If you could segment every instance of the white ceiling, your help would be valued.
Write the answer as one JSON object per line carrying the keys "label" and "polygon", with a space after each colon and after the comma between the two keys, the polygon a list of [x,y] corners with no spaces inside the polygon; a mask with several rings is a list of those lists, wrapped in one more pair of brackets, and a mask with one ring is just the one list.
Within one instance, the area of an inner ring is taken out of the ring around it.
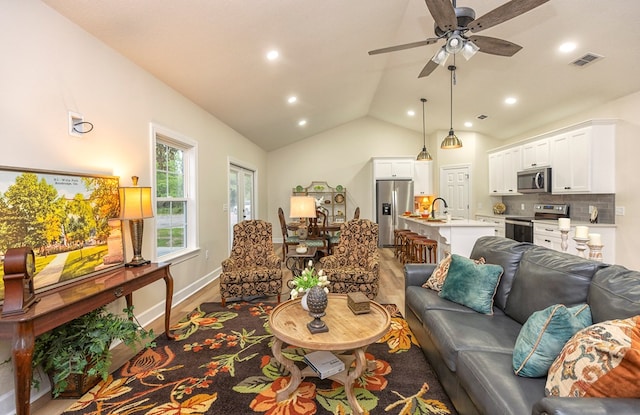
{"label": "white ceiling", "polygon": [[[423,0],[100,0],[41,0],[268,151],[273,150],[366,115],[422,132],[421,97],[426,97],[427,133],[450,129],[450,72],[445,68],[437,68],[429,77],[417,79],[417,74],[443,43],[369,57],[367,51],[433,37],[433,21]],[[637,21],[640,10],[639,0],[552,0],[533,10],[479,34],[505,39],[523,46],[522,50],[510,58],[478,53],[468,61],[458,57],[457,83],[453,96],[453,126],[456,131],[472,130],[503,140],[640,89],[640,26]],[[508,0],[459,0],[457,5],[471,7],[479,17]],[[568,64],[589,51],[605,58],[581,69]],[[559,44],[569,40],[577,43],[577,49],[567,55],[557,52]],[[264,54],[273,48],[279,49],[281,58],[274,62],[267,61]],[[519,98],[515,106],[507,106],[502,102],[507,95]],[[299,102],[292,106],[285,101],[290,94],[298,95]],[[473,120],[473,128],[464,128],[463,121]],[[301,118],[309,120],[304,128],[296,124]],[[405,115],[410,108],[417,112],[414,118]],[[480,113],[489,116],[484,121],[476,119]]]}

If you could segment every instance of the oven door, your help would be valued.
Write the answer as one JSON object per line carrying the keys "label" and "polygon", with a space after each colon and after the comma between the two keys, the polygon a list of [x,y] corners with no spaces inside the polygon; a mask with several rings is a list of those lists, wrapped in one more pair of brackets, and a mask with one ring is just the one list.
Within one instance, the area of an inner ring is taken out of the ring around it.
{"label": "oven door", "polygon": [[533,223],[530,221],[525,221],[505,219],[505,236],[516,241],[523,242],[528,242],[533,243]]}

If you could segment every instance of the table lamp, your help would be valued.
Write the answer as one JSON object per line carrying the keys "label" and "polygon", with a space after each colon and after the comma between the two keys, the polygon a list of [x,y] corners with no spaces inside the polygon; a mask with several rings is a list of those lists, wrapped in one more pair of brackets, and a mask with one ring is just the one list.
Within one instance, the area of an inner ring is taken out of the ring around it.
{"label": "table lamp", "polygon": [[[310,196],[292,196],[290,200],[290,218],[300,218],[301,222],[307,218],[316,218],[316,205],[314,197]],[[306,239],[308,232],[305,225],[299,229],[298,235],[302,240]]]}
{"label": "table lamp", "polygon": [[133,252],[134,256],[130,262],[125,264],[126,267],[135,267],[151,263],[143,258],[141,254],[143,233],[143,227],[144,219],[153,217],[151,187],[138,187],[138,176],[132,176],[133,187],[119,187],[120,207],[120,219],[129,221]]}

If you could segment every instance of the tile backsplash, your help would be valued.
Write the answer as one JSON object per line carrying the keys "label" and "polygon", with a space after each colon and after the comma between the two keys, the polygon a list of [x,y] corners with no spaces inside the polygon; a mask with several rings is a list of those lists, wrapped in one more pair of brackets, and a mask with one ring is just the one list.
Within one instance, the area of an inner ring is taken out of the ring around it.
{"label": "tile backsplash", "polygon": [[588,222],[590,218],[589,210],[589,206],[595,206],[598,210],[598,223],[609,224],[615,224],[615,194],[591,194],[569,195],[535,194],[527,195],[503,197],[502,201],[507,208],[505,214],[517,216],[534,216],[533,205],[537,203],[564,204],[569,204],[569,212],[571,219],[577,222]]}

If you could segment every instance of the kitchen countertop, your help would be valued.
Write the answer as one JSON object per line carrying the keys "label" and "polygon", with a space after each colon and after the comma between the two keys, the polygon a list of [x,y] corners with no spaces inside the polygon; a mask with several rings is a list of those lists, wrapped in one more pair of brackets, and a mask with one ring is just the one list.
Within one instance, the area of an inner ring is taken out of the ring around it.
{"label": "kitchen countertop", "polygon": [[[580,226],[584,226],[596,228],[599,227],[606,227],[611,228],[611,227],[615,228],[617,224],[596,223],[592,223],[587,221],[585,222],[571,220],[571,227]],[[546,224],[553,225],[558,225],[558,221],[551,219],[534,219],[533,222],[536,223]]]}
{"label": "kitchen countertop", "polygon": [[435,221],[431,221],[415,217],[399,216],[399,218],[412,222],[436,228],[447,227],[494,227],[494,224],[486,222],[479,221],[459,218],[452,218],[451,222],[442,221],[444,222]]}

